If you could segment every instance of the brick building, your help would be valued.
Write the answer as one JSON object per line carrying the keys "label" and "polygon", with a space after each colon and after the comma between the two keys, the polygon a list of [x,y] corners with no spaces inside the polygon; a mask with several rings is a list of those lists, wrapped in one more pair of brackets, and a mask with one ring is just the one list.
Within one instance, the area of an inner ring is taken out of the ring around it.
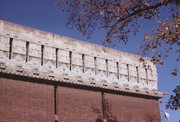
{"label": "brick building", "polygon": [[160,122],[160,113],[158,104],[158,100],[163,94],[157,90],[157,74],[156,67],[148,58],[143,62],[139,62],[140,56],[134,55],[116,50],[92,44],[85,42],[62,36],[38,30],[0,20],[0,122],[54,122],[55,120],[59,122],[141,122]]}

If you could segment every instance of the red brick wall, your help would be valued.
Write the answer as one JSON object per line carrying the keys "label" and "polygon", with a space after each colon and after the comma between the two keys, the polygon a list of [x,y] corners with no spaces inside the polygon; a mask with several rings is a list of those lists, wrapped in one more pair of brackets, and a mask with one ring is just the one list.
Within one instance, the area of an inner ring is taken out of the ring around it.
{"label": "red brick wall", "polygon": [[104,93],[104,98],[103,96],[104,102],[105,116],[107,120],[108,120],[111,122],[160,122],[160,115],[159,108],[157,100],[148,99],[135,97],[127,96],[112,94]]}
{"label": "red brick wall", "polygon": [[33,122],[53,122],[54,120],[54,95],[53,86],[40,84],[15,80],[0,78],[0,121],[9,122],[20,122],[24,121]]}
{"label": "red brick wall", "polygon": [[101,96],[101,92],[97,92],[93,91],[83,90],[71,88],[59,87],[58,90],[58,113],[59,119],[60,121],[69,122],[96,122],[98,119],[102,118],[102,111]]}
{"label": "red brick wall", "polygon": [[[103,115],[108,121],[106,122],[160,122],[160,114],[157,100],[150,99],[137,97],[126,96],[114,94],[106,93],[103,94],[99,91],[92,91],[88,90],[63,87],[58,86],[56,94],[57,102],[56,106],[59,122],[102,122]],[[55,109],[54,98],[54,86],[52,85],[41,84],[8,79],[4,78],[0,78],[0,121],[13,122],[20,122],[24,121],[35,122],[54,122],[54,113]]]}

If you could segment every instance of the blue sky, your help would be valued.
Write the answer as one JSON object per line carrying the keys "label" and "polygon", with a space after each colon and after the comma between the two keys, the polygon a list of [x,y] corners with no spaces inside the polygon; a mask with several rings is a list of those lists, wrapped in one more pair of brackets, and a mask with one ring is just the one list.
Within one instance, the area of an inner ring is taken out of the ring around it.
{"label": "blue sky", "polygon": [[[99,44],[101,44],[100,40],[102,40],[104,35],[101,30],[95,31],[91,38],[92,39],[87,40],[86,37],[82,36],[76,29],[67,29],[65,26],[66,22],[67,14],[62,12],[59,8],[56,8],[54,4],[57,0],[0,0],[0,19],[3,20],[30,27],[49,32],[58,34],[85,41],[92,43]],[[180,110],[176,111],[168,110],[165,109],[165,103],[169,97],[172,92],[172,90],[179,84],[180,86],[180,75],[176,76],[173,76],[170,74],[174,68],[178,68],[180,69],[179,65],[175,64],[176,62],[174,61],[175,53],[172,52],[170,58],[168,58],[165,62],[164,66],[157,66],[159,79],[158,87],[160,91],[167,91],[169,95],[165,95],[163,99],[162,97],[163,102],[160,106],[161,110],[168,112],[171,116],[169,122],[178,122],[180,119]],[[153,21],[149,21],[145,22],[142,22],[143,27],[141,27],[141,29],[139,33],[135,36],[130,36],[129,39],[129,43],[125,45],[121,43],[116,47],[115,48],[122,51],[129,52],[135,54],[138,52],[138,47],[141,43],[141,41],[140,41],[143,37],[144,36],[144,32],[146,32],[156,25]]]}

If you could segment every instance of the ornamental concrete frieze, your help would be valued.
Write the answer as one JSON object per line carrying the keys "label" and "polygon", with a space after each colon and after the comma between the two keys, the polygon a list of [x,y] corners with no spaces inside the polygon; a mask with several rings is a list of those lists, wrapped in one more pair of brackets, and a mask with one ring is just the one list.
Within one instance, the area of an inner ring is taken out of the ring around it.
{"label": "ornamental concrete frieze", "polygon": [[[140,56],[135,55],[104,47],[93,44],[58,35],[26,27],[8,22],[0,20],[0,72],[23,76],[28,77],[51,80],[59,82],[64,82],[86,86],[94,87],[113,90],[133,93],[137,94],[141,94],[151,96],[161,97],[162,95],[157,88],[157,75],[156,66],[151,62],[149,58],[145,58],[145,62],[144,62],[140,62]],[[147,65],[144,67],[144,63]]]}

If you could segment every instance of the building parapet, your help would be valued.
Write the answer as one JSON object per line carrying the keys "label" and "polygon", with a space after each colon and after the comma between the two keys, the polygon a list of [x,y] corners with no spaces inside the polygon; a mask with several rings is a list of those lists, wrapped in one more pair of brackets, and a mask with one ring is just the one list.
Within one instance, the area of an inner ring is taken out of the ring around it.
{"label": "building parapet", "polygon": [[140,56],[135,55],[104,47],[93,44],[50,33],[30,28],[15,24],[0,20],[0,72],[9,73],[23,76],[32,77],[70,83],[102,88],[107,89],[122,91],[159,97],[162,96],[157,87],[157,75],[156,66],[149,60],[151,59],[146,58],[146,68],[140,60]]}

